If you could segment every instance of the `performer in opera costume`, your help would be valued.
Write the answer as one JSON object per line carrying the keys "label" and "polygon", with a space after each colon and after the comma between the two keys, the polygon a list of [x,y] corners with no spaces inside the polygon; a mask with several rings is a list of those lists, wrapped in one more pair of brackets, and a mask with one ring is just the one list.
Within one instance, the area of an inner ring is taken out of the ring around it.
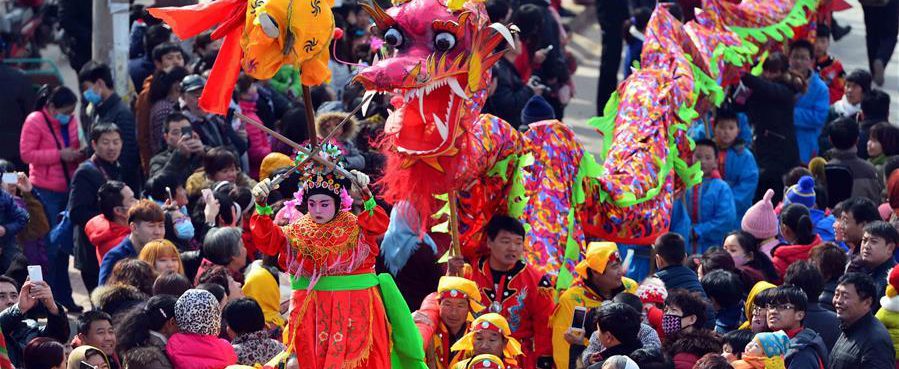
{"label": "performer in opera costume", "polygon": [[[374,270],[375,258],[380,253],[376,238],[386,231],[389,220],[385,212],[377,206],[367,186],[369,179],[365,174],[355,171],[349,173],[356,177],[351,179],[317,164],[305,166],[300,209],[305,213],[299,220],[282,227],[273,224],[271,208],[266,205],[268,194],[274,187],[268,178],[253,188],[257,211],[251,219],[251,230],[254,241],[262,252],[272,256],[280,253],[290,276],[293,291],[292,308],[287,328],[289,347],[298,356],[300,368],[329,369],[371,368],[376,369],[425,369],[422,341],[406,304],[389,274],[375,275]],[[347,195],[353,179],[366,199],[365,210],[357,216],[348,211],[353,199]],[[320,155],[335,164],[339,156],[338,151],[326,144]]]}

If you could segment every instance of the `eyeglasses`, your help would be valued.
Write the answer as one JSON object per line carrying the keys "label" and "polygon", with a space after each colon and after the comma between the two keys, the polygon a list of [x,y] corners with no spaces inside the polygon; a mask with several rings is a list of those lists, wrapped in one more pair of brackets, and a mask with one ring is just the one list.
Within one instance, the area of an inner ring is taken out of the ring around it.
{"label": "eyeglasses", "polygon": [[780,304],[776,305],[772,304],[768,304],[764,307],[769,311],[771,310],[782,311],[791,310],[795,309],[795,306],[791,304]]}

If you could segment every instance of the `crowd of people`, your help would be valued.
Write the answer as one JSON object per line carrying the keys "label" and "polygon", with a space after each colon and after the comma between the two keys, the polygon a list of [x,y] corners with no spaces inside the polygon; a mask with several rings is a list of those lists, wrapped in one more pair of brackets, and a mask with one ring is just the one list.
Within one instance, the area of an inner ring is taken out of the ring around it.
{"label": "crowd of people", "polygon": [[[510,368],[842,369],[899,367],[899,268],[895,268],[899,231],[899,128],[890,122],[890,96],[879,88],[892,47],[869,40],[870,69],[848,71],[830,51],[830,25],[819,23],[810,37],[792,41],[760,62],[761,74],[744,73],[721,107],[691,124],[690,131],[704,180],[674,200],[670,230],[634,259],[621,256],[632,246],[592,239],[583,251],[572,285],[563,291],[524,260],[527,230],[516,218],[496,213],[487,223],[485,253],[473,261],[458,256],[437,263],[449,247],[448,238],[434,233],[421,239],[418,250],[399,249],[379,238],[395,219],[367,182],[377,180],[386,160],[377,148],[390,103],[378,96],[366,113],[353,113],[365,91],[350,79],[372,61],[384,44],[361,5],[346,0],[332,9],[343,36],[332,41],[331,82],[303,92],[299,70],[285,65],[273,79],[261,81],[240,75],[227,115],[206,113],[198,103],[222,42],[208,33],[183,41],[139,5],[132,7],[129,73],[130,94],[117,95],[111,66],[82,56],[71,58],[79,85],[44,86],[35,93],[26,75],[0,63],[0,80],[6,81],[2,125],[16,128],[17,143],[0,147],[0,169],[4,174],[0,204],[0,324],[5,351],[0,348],[0,368],[201,369],[280,363],[285,367],[385,368],[409,362],[421,345],[429,369]],[[523,131],[533,122],[562,118],[574,91],[575,58],[566,48],[571,38],[558,1],[487,0],[490,21],[516,24],[515,44],[494,67],[484,111]],[[617,83],[617,74],[639,64],[643,35],[655,1],[597,1],[603,48],[597,107],[600,113]],[[300,144],[326,138],[351,177],[321,184],[290,171],[297,161],[295,149],[245,120],[244,115]],[[69,272],[71,259],[90,297],[89,307],[76,304]],[[374,271],[392,274],[401,295],[393,296],[388,283],[361,278]],[[692,17],[690,2],[670,7],[677,17]],[[359,242],[331,229],[327,224],[345,225]],[[396,313],[410,310],[414,336]],[[894,9],[899,0],[864,6]],[[27,266],[41,266],[37,280]]]}

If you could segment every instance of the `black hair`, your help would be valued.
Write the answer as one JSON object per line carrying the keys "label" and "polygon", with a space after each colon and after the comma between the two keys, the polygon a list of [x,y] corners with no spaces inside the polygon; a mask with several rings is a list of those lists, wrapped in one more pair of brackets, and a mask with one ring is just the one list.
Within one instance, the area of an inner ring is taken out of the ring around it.
{"label": "black hair", "polygon": [[14,279],[6,275],[0,275],[0,283],[7,283],[13,285],[18,294],[19,289],[20,291],[20,286],[18,282]]}
{"label": "black hair", "polygon": [[167,72],[161,69],[156,71],[150,85],[149,94],[149,101],[152,104],[165,99],[169,94],[173,86],[178,86],[180,92],[180,82],[190,73],[183,67],[177,66]]}
{"label": "black hair", "polygon": [[239,169],[240,167],[237,156],[225,147],[219,146],[221,147],[216,147],[208,151],[205,156],[203,162],[206,175],[211,178],[214,174],[218,172],[233,166]]}
{"label": "black hair", "polygon": [[90,134],[90,140],[93,142],[97,142],[104,134],[117,133],[121,139],[122,138],[121,129],[114,123],[103,122],[95,124],[91,127]]}
{"label": "black hair", "polygon": [[634,21],[634,25],[638,30],[643,31],[645,30],[651,17],[652,13],[652,9],[644,6],[641,6],[634,9],[632,14]]}
{"label": "black hair", "polygon": [[884,221],[875,221],[866,224],[864,228],[864,233],[884,239],[887,244],[892,243],[895,245],[899,245],[899,232],[890,224]]}
{"label": "black hair", "polygon": [[531,43],[534,38],[539,35],[544,26],[544,13],[542,9],[534,4],[523,4],[514,11],[512,17],[512,23],[516,25],[520,28],[521,33],[520,33],[522,42],[534,47]]}
{"label": "black hair", "polygon": [[496,214],[490,219],[485,228],[486,230],[486,234],[489,240],[494,240],[499,235],[500,231],[505,231],[525,238],[526,233],[524,227],[519,220],[506,215]]}
{"label": "black hair", "polygon": [[792,203],[782,208],[781,214],[781,223],[789,228],[796,236],[798,244],[809,244],[814,241],[816,235],[809,210],[804,205],[796,203]]}
{"label": "black hair", "polygon": [[213,41],[211,36],[213,32],[205,31],[194,37],[193,43],[193,47],[195,52],[200,49],[204,49],[210,45]]}
{"label": "black hair", "polygon": [[686,248],[684,238],[676,233],[670,232],[660,236],[656,241],[653,247],[656,254],[662,258],[667,264],[674,265],[682,265],[686,256]]}
{"label": "black hair", "polygon": [[884,121],[888,121],[890,106],[890,95],[878,89],[872,89],[865,94],[860,105],[862,112],[866,120]]}
{"label": "black hair", "polygon": [[695,147],[704,146],[706,146],[712,148],[715,155],[717,158],[718,150],[716,143],[710,139],[704,138],[700,139],[695,141]]}
{"label": "black hair", "polygon": [[148,346],[144,347],[137,347],[130,350],[123,355],[123,367],[130,369],[172,369],[173,367],[165,353],[164,348],[160,348],[155,346]]}
{"label": "black hair", "polygon": [[705,298],[697,292],[693,292],[683,289],[672,289],[665,300],[665,305],[670,305],[677,306],[683,313],[682,317],[687,317],[692,315],[696,317],[696,322],[691,326],[699,328],[704,326],[707,319],[706,314],[707,306],[705,302]]}
{"label": "black hair", "polygon": [[25,369],[50,369],[55,367],[62,363],[65,367],[65,348],[62,344],[51,338],[47,337],[37,337],[28,342],[24,348],[22,354],[22,367]]}
{"label": "black hair", "polygon": [[311,101],[315,110],[318,111],[320,106],[325,102],[332,101],[330,95],[329,85],[325,84],[311,88],[310,93]]}
{"label": "black hair", "polygon": [[308,135],[307,126],[306,107],[302,104],[297,104],[297,105],[286,111],[279,121],[276,124],[278,132],[295,142],[303,142],[309,139]]}
{"label": "black hair", "polygon": [[156,24],[156,25],[149,26],[144,34],[143,43],[144,41],[144,49],[147,54],[152,57],[152,53],[157,46],[170,41],[172,32],[163,24]]}
{"label": "black hair", "polygon": [[817,24],[816,27],[816,39],[822,39],[820,38],[826,39],[829,41],[831,37],[831,31],[829,27],[825,24]]}
{"label": "black hair", "polygon": [[629,305],[623,303],[613,302],[608,304],[605,304],[598,308],[596,314],[596,322],[600,331],[610,333],[619,341],[623,344],[628,345],[634,344],[639,342],[638,334],[641,326],[641,314]]}
{"label": "black hair", "polygon": [[167,115],[164,122],[164,133],[168,133],[171,123],[178,122],[185,120],[190,121],[185,115],[179,112],[174,112]]}
{"label": "black hair", "polygon": [[152,177],[146,182],[144,190],[144,195],[150,197],[154,200],[163,202],[168,198],[168,194],[165,188],[169,188],[174,196],[177,188],[183,187],[183,183],[174,172],[162,171]]}
{"label": "black hair", "polygon": [[733,368],[726,358],[725,358],[719,353],[707,353],[698,359],[695,364],[693,369],[731,369]]}
{"label": "black hair", "polygon": [[87,82],[94,83],[99,80],[102,80],[105,84],[107,88],[112,89],[114,88],[113,78],[111,69],[107,64],[98,62],[93,60],[86,63],[81,69],[78,74],[78,84]]}
{"label": "black hair", "polygon": [[767,304],[771,301],[774,292],[774,288],[768,288],[757,293],[754,298],[752,303],[753,307],[765,308]]}
{"label": "black hair", "polygon": [[614,296],[612,300],[614,302],[622,303],[630,306],[639,312],[643,312],[643,304],[640,298],[636,295],[631,293],[625,292],[621,292]]}
{"label": "black hair", "polygon": [[882,220],[882,219],[877,209],[877,205],[870,199],[863,197],[853,197],[843,201],[843,208],[844,212],[849,212],[852,216],[856,223],[860,224],[878,221]]}
{"label": "black hair", "polygon": [[768,71],[782,73],[787,72],[789,65],[787,57],[781,52],[772,52],[768,57],[763,63],[763,70]]}
{"label": "black hair", "polygon": [[802,177],[807,176],[814,177],[814,175],[808,168],[801,166],[796,166],[783,175],[782,179],[784,187],[788,188],[792,186],[797,184]]}
{"label": "black hair", "polygon": [[700,265],[702,268],[703,273],[707,274],[716,270],[724,270],[736,272],[737,269],[732,257],[727,251],[719,247],[711,247],[704,252],[700,257]]}
{"label": "black hair", "polygon": [[794,50],[803,49],[808,50],[810,58],[814,58],[815,54],[815,48],[813,44],[807,40],[803,39],[799,39],[790,43],[789,48],[791,54]]}
{"label": "black hair", "polygon": [[870,72],[866,70],[862,69],[855,69],[846,76],[845,81],[847,82],[851,82],[860,86],[866,95],[870,91],[873,78]]}
{"label": "black hair", "polygon": [[57,86],[52,88],[48,85],[43,85],[38,92],[34,108],[35,111],[39,110],[51,105],[55,108],[61,108],[75,105],[78,101],[78,98],[72,90],[64,86]]}
{"label": "black hair", "polygon": [[845,117],[836,119],[832,122],[828,137],[835,148],[842,150],[846,150],[855,146],[859,137],[859,127],[857,122],[853,119]]}
{"label": "black hair", "polygon": [[237,335],[241,335],[261,331],[265,329],[265,318],[261,307],[253,298],[245,298],[229,301],[223,311],[222,316],[228,327],[232,329]]}
{"label": "black hair", "polygon": [[870,130],[869,137],[874,140],[880,143],[884,155],[888,157],[899,155],[899,128],[887,122],[881,122],[874,125]]}
{"label": "black hair", "polygon": [[717,109],[715,116],[715,121],[716,123],[724,120],[728,120],[736,122],[739,127],[739,119],[737,114],[734,110],[730,109]]}
{"label": "black hair", "polygon": [[866,273],[854,272],[850,272],[843,275],[838,281],[838,285],[853,285],[855,288],[860,300],[871,299],[871,305],[875,305],[875,299],[878,298],[876,286],[871,276]]}
{"label": "black hair", "polygon": [[737,329],[739,330],[734,330],[723,335],[723,339],[724,343],[730,345],[732,352],[737,358],[741,358],[746,346],[754,337],[754,333],[750,330]]}
{"label": "black hair", "polygon": [[491,23],[502,22],[509,15],[510,7],[509,2],[505,0],[487,0],[486,7],[487,13]]}
{"label": "black hair", "polygon": [[227,293],[227,289],[219,284],[209,282],[211,283],[201,283],[196,286],[196,289],[204,290],[210,292],[216,299],[219,302],[223,301],[228,295]]}
{"label": "black hair", "polygon": [[822,277],[822,281],[829,281],[837,278],[843,275],[847,262],[847,254],[838,246],[832,242],[825,242],[812,248],[809,254],[809,260],[820,272]]}
{"label": "black hair", "polygon": [[185,63],[188,63],[189,57],[180,46],[179,44],[172,42],[165,42],[155,46],[152,50],[152,57],[153,61],[157,62],[161,62],[164,56],[170,53],[175,52],[179,52],[184,60]]}
{"label": "black hair", "polygon": [[238,78],[234,91],[235,94],[245,93],[251,88],[256,81],[253,77],[243,73],[241,73]]}
{"label": "black hair", "polygon": [[150,331],[160,331],[167,322],[174,318],[175,308],[177,297],[169,295],[152,296],[145,305],[131,310],[122,320],[116,328],[117,335],[116,352],[124,357],[125,352],[133,348],[148,345],[152,337]]}
{"label": "black hair", "polygon": [[761,271],[766,280],[771,281],[778,281],[779,277],[771,260],[765,253],[760,250],[760,242],[751,234],[742,230],[738,230],[728,234],[727,237],[732,236],[736,238],[737,242],[743,250],[745,254],[752,256],[752,260],[747,262],[746,266]]}
{"label": "black hair", "polygon": [[726,270],[716,270],[704,275],[701,281],[701,285],[709,298],[714,300],[723,309],[739,305],[743,297],[743,291],[744,287],[740,277],[736,273]]}
{"label": "black hair", "polygon": [[632,353],[628,355],[641,369],[674,369],[674,366],[669,359],[662,352],[659,348],[642,348],[632,352]]}
{"label": "black hair", "polygon": [[158,276],[154,282],[152,291],[154,296],[163,295],[169,295],[179,297],[186,291],[192,287],[191,281],[187,277],[182,274],[177,272],[169,271]]}
{"label": "black hair", "polygon": [[101,185],[98,191],[97,196],[98,205],[102,214],[110,221],[113,221],[115,216],[114,212],[114,208],[122,206],[124,198],[122,194],[122,191],[126,186],[124,182],[112,180],[113,181],[108,181]]}
{"label": "black hair", "polygon": [[806,312],[809,299],[803,290],[797,286],[789,285],[784,285],[774,288],[771,296],[767,304],[771,305],[788,304],[793,305],[796,311]]}
{"label": "black hair", "polygon": [[791,264],[786,270],[784,278],[784,285],[790,285],[795,286],[803,290],[810,302],[816,302],[823,290],[824,286],[824,280],[820,271],[813,265],[811,261],[805,260],[800,260]]}
{"label": "black hair", "polygon": [[889,157],[883,167],[883,173],[884,173],[886,178],[887,178],[897,169],[899,169],[899,157],[891,157],[890,159]]}
{"label": "black hair", "polygon": [[99,321],[105,320],[112,324],[112,317],[107,313],[102,311],[96,310],[91,310],[85,312],[78,317],[76,325],[78,335],[79,334],[86,335],[89,333],[91,326],[94,322]]}

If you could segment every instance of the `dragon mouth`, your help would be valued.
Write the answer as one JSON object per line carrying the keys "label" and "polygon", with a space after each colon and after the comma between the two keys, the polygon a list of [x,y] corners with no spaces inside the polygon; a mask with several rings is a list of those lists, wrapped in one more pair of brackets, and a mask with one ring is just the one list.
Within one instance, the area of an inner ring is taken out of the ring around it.
{"label": "dragon mouth", "polygon": [[393,92],[404,99],[396,111],[391,112],[385,124],[385,134],[396,135],[396,152],[412,155],[419,155],[438,154],[451,147],[458,133],[458,121],[462,104],[468,98],[456,77],[451,76],[437,80],[416,88],[397,88]]}

